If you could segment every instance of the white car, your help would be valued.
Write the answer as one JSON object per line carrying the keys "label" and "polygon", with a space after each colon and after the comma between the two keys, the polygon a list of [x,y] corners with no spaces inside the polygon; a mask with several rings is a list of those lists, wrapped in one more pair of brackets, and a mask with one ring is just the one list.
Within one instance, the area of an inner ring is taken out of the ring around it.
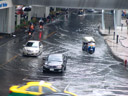
{"label": "white car", "polygon": [[23,51],[23,55],[33,56],[37,56],[41,54],[43,50],[43,45],[40,41],[36,40],[29,40],[24,46]]}

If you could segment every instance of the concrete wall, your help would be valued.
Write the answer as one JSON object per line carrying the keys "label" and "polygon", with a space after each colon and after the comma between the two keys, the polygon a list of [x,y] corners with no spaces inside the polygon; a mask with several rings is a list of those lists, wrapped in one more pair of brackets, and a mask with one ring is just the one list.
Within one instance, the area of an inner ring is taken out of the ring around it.
{"label": "concrete wall", "polygon": [[8,21],[7,17],[8,19],[7,12],[8,14],[8,9],[7,8],[5,9],[1,9],[0,12],[0,33],[7,33],[7,19]]}
{"label": "concrete wall", "polygon": [[10,7],[12,8],[8,8],[2,9],[0,11],[0,33],[5,33],[9,34],[14,32],[15,26],[15,12],[14,7]]}
{"label": "concrete wall", "polygon": [[8,28],[7,32],[8,34],[16,32],[15,31],[15,6],[13,7],[7,8],[8,11],[7,16],[8,14],[8,19],[7,24]]}
{"label": "concrete wall", "polygon": [[37,17],[41,18],[44,17],[45,14],[46,18],[49,14],[49,9],[50,11],[49,7],[37,6],[32,6],[32,12],[31,13],[32,17]]}

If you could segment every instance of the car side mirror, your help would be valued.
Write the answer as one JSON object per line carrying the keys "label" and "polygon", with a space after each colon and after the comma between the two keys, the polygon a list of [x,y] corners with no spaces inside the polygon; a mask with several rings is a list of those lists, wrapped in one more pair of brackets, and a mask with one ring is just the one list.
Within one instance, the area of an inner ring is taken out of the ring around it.
{"label": "car side mirror", "polygon": [[41,58],[45,61],[46,59],[46,57]]}
{"label": "car side mirror", "polygon": [[22,46],[25,47],[25,44]]}

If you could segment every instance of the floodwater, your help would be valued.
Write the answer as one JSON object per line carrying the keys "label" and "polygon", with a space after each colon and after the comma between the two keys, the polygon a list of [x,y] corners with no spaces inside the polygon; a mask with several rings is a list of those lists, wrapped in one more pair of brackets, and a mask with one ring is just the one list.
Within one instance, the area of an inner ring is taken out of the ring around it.
{"label": "floodwater", "polygon": [[[1,78],[0,81],[1,85],[2,85],[0,89],[1,93],[5,94],[9,93],[7,91],[10,86],[16,84],[22,84],[23,82],[34,81],[38,81],[43,80],[51,82],[55,84],[59,87],[57,88],[63,89],[68,85],[69,85],[68,90],[72,92],[77,94],[79,96],[128,96],[128,85],[127,87],[128,81],[128,71],[120,64],[122,63],[118,61],[113,58],[109,50],[102,37],[99,33],[97,29],[99,25],[101,22],[101,15],[99,14],[86,14],[83,16],[79,16],[76,14],[71,14],[67,17],[65,16],[58,19],[52,23],[46,25],[44,30],[40,31],[37,26],[36,31],[31,39],[34,39],[41,40],[44,45],[43,52],[40,56],[36,57],[23,57],[22,54],[22,45],[29,39],[25,36],[17,38],[0,47],[0,55],[1,59],[0,74]],[[63,74],[50,72],[46,73],[43,73],[42,66],[42,62],[43,62],[42,58],[48,56],[46,55],[51,54],[53,53],[62,53],[66,55],[68,59],[67,62],[67,66],[66,70]],[[82,51],[82,37],[84,37],[85,36],[93,36],[96,41],[96,49],[94,54],[89,54],[85,52]]]}

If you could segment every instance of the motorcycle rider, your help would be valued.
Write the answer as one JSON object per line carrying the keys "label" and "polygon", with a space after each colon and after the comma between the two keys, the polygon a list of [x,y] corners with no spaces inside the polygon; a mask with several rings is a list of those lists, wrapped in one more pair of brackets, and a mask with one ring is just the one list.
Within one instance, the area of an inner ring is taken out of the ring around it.
{"label": "motorcycle rider", "polygon": [[44,22],[42,18],[39,20],[39,27],[42,28],[43,28]]}
{"label": "motorcycle rider", "polygon": [[29,31],[28,34],[31,35],[32,35],[32,32],[33,34],[35,27],[34,29],[34,24],[32,22],[29,27]]}

